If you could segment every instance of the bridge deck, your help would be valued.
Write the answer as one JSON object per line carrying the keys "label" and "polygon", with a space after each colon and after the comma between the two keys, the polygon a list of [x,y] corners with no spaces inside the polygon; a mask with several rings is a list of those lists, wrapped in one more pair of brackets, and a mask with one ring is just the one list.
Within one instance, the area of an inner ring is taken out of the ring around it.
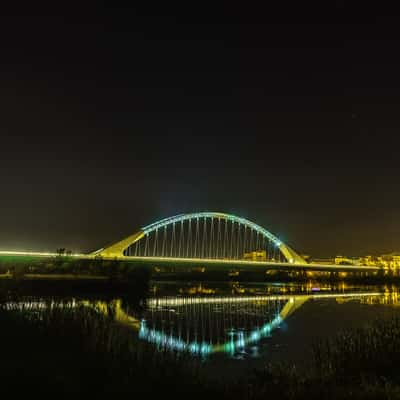
{"label": "bridge deck", "polygon": [[[185,258],[157,257],[137,257],[133,256],[111,257],[100,257],[90,254],[72,254],[64,257],[71,257],[77,259],[96,259],[113,260],[151,264],[154,266],[173,265],[176,267],[195,266],[199,267],[204,266],[216,267],[220,266],[226,268],[236,268],[254,271],[261,270],[272,270],[293,271],[297,270],[335,272],[376,272],[380,269],[378,267],[351,265],[334,265],[310,263],[305,264],[293,263],[287,263],[283,262],[279,263],[260,261],[239,260],[217,259]],[[49,258],[60,256],[59,254],[47,252],[32,252],[10,251],[0,251],[0,257],[24,258],[28,257]]]}

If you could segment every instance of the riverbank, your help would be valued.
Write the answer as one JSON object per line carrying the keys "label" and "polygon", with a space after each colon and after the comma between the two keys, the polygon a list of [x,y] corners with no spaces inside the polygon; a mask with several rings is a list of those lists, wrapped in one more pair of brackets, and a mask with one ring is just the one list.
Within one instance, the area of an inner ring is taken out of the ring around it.
{"label": "riverbank", "polygon": [[123,278],[129,275],[134,275],[139,271],[146,271],[153,280],[198,281],[279,282],[306,282],[310,280],[315,280],[327,282],[339,282],[345,280],[349,282],[370,284],[393,283],[400,283],[400,273],[391,271],[375,270],[352,269],[348,266],[343,266],[342,270],[325,266],[323,270],[318,270],[315,265],[306,267],[291,265],[271,265],[267,266],[257,262],[248,264],[235,264],[235,259],[231,262],[208,261],[203,263],[199,261],[188,260],[183,262],[168,260],[159,261],[150,259],[123,259],[81,258],[68,255],[50,256],[36,256],[8,254],[0,254],[0,276],[10,275],[17,279],[35,279],[39,275],[41,280],[45,275],[49,280],[53,276],[74,276],[83,279],[87,276],[100,277]]}
{"label": "riverbank", "polygon": [[206,282],[210,281],[229,282],[258,282],[262,283],[281,282],[292,282],[303,283],[314,281],[332,283],[342,282],[371,285],[378,284],[400,284],[400,276],[392,274],[357,272],[346,273],[340,272],[330,272],[290,271],[265,270],[260,267],[256,270],[236,269],[225,266],[221,269],[217,268],[177,268],[172,267],[164,268],[133,262],[113,260],[78,260],[64,257],[45,259],[26,260],[20,259],[16,260],[4,258],[0,260],[0,280],[12,279],[28,281],[43,280],[84,280],[88,283],[97,280],[109,280],[118,281],[143,279],[143,275],[150,279],[159,281]]}
{"label": "riverbank", "polygon": [[0,275],[0,291],[25,296],[84,296],[88,294],[99,295],[100,297],[109,296],[119,296],[123,293],[125,297],[142,298],[148,295],[150,280],[150,275],[147,269],[136,268],[137,269],[119,273],[115,273],[109,270],[107,275],[101,271],[97,273],[73,273],[49,271],[42,273],[8,273]]}

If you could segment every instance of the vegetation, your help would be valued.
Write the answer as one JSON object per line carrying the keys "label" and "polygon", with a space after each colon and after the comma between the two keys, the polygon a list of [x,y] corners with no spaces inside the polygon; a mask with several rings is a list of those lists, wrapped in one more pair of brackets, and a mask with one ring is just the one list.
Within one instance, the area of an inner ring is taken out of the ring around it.
{"label": "vegetation", "polygon": [[74,393],[87,393],[94,397],[103,398],[112,394],[136,394],[153,395],[157,393],[165,397],[179,398],[280,399],[353,399],[400,398],[400,374],[397,368],[400,358],[400,318],[384,322],[378,321],[362,329],[343,332],[329,340],[314,344],[314,357],[307,367],[291,365],[270,365],[232,383],[207,378],[200,363],[187,355],[156,350],[149,344],[137,341],[129,328],[114,321],[112,307],[100,313],[96,307],[79,306],[75,307],[62,303],[44,308],[30,309],[29,302],[23,307],[14,297],[3,293],[0,303],[0,338],[2,345],[2,360],[1,364],[2,392],[11,391],[15,397],[22,391],[29,389],[30,393],[51,392],[55,394]]}
{"label": "vegetation", "polygon": [[11,264],[8,268],[9,274],[3,275],[4,279],[0,279],[0,291],[10,291],[19,295],[37,295],[64,296],[91,295],[96,294],[112,296],[116,294],[124,293],[134,299],[148,294],[151,275],[149,269],[139,266],[133,266],[128,263],[121,263],[112,261],[100,263],[96,260],[84,260],[85,262],[74,260],[66,268],[64,262],[44,264],[39,262],[33,265],[25,264],[19,265]]}
{"label": "vegetation", "polygon": [[76,393],[86,392],[97,397],[106,394],[122,392],[152,392],[156,386],[167,392],[173,390],[178,378],[182,380],[181,388],[185,391],[187,376],[191,377],[191,384],[197,382],[197,375],[194,369],[188,369],[188,363],[183,363],[168,353],[158,353],[156,358],[154,352],[144,344],[134,343],[132,332],[125,327],[115,324],[110,317],[87,307],[74,308],[66,306],[49,308],[34,311],[29,309],[29,305],[21,308],[16,305],[10,310],[3,305],[0,311],[2,354],[1,372],[2,380],[2,391],[9,390],[16,395],[27,387],[32,392]]}

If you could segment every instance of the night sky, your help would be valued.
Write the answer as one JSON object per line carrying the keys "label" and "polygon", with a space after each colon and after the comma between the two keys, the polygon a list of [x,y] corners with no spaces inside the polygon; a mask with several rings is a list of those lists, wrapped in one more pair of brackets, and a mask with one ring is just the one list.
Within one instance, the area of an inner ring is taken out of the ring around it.
{"label": "night sky", "polygon": [[400,132],[400,19],[393,11],[351,6],[344,1],[304,8],[304,1],[273,8],[251,6],[245,2],[214,2],[211,8],[201,1],[185,7],[152,3],[134,8],[112,8],[112,3],[86,3],[85,8],[26,8],[3,10],[0,17],[0,250],[52,250],[62,246],[77,251],[90,251],[121,238],[158,219],[185,212],[210,210],[232,213],[256,221],[300,252],[322,258],[342,254],[353,256],[400,251],[400,165],[399,158]]}

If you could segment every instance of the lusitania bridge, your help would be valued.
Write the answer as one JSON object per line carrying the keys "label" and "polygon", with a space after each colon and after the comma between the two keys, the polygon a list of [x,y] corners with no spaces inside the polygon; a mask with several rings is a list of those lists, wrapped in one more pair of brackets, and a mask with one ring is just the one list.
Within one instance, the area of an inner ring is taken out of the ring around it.
{"label": "lusitania bridge", "polygon": [[91,253],[90,256],[108,259],[144,260],[158,262],[169,261],[178,262],[196,262],[217,264],[224,263],[239,265],[250,265],[267,266],[271,268],[287,269],[342,270],[372,271],[378,268],[372,267],[333,265],[329,266],[307,263],[302,256],[266,229],[247,219],[230,214],[218,212],[198,212],[178,215],[163,219],[142,228],[137,232],[124,239]]}
{"label": "lusitania bridge", "polygon": [[202,212],[198,213],[182,214],[167,218],[144,227],[136,233],[118,242],[97,251],[91,254],[109,258],[132,257],[150,257],[198,259],[243,260],[254,257],[266,261],[305,264],[305,260],[292,249],[267,230],[247,219],[228,214],[213,212]]}
{"label": "lusitania bridge", "polygon": [[[292,248],[266,229],[253,222],[241,217],[225,213],[209,211],[176,215],[153,223],[142,228],[137,232],[119,241],[88,254],[71,254],[72,257],[84,258],[88,259],[92,258],[133,261],[150,262],[155,264],[172,263],[176,265],[186,263],[200,265],[223,264],[247,267],[267,267],[267,269],[305,270],[368,271],[375,271],[379,269],[374,267],[347,265],[331,265],[308,263]],[[58,254],[52,253],[13,252],[0,251],[0,255],[25,255],[43,257],[52,257]]]}

